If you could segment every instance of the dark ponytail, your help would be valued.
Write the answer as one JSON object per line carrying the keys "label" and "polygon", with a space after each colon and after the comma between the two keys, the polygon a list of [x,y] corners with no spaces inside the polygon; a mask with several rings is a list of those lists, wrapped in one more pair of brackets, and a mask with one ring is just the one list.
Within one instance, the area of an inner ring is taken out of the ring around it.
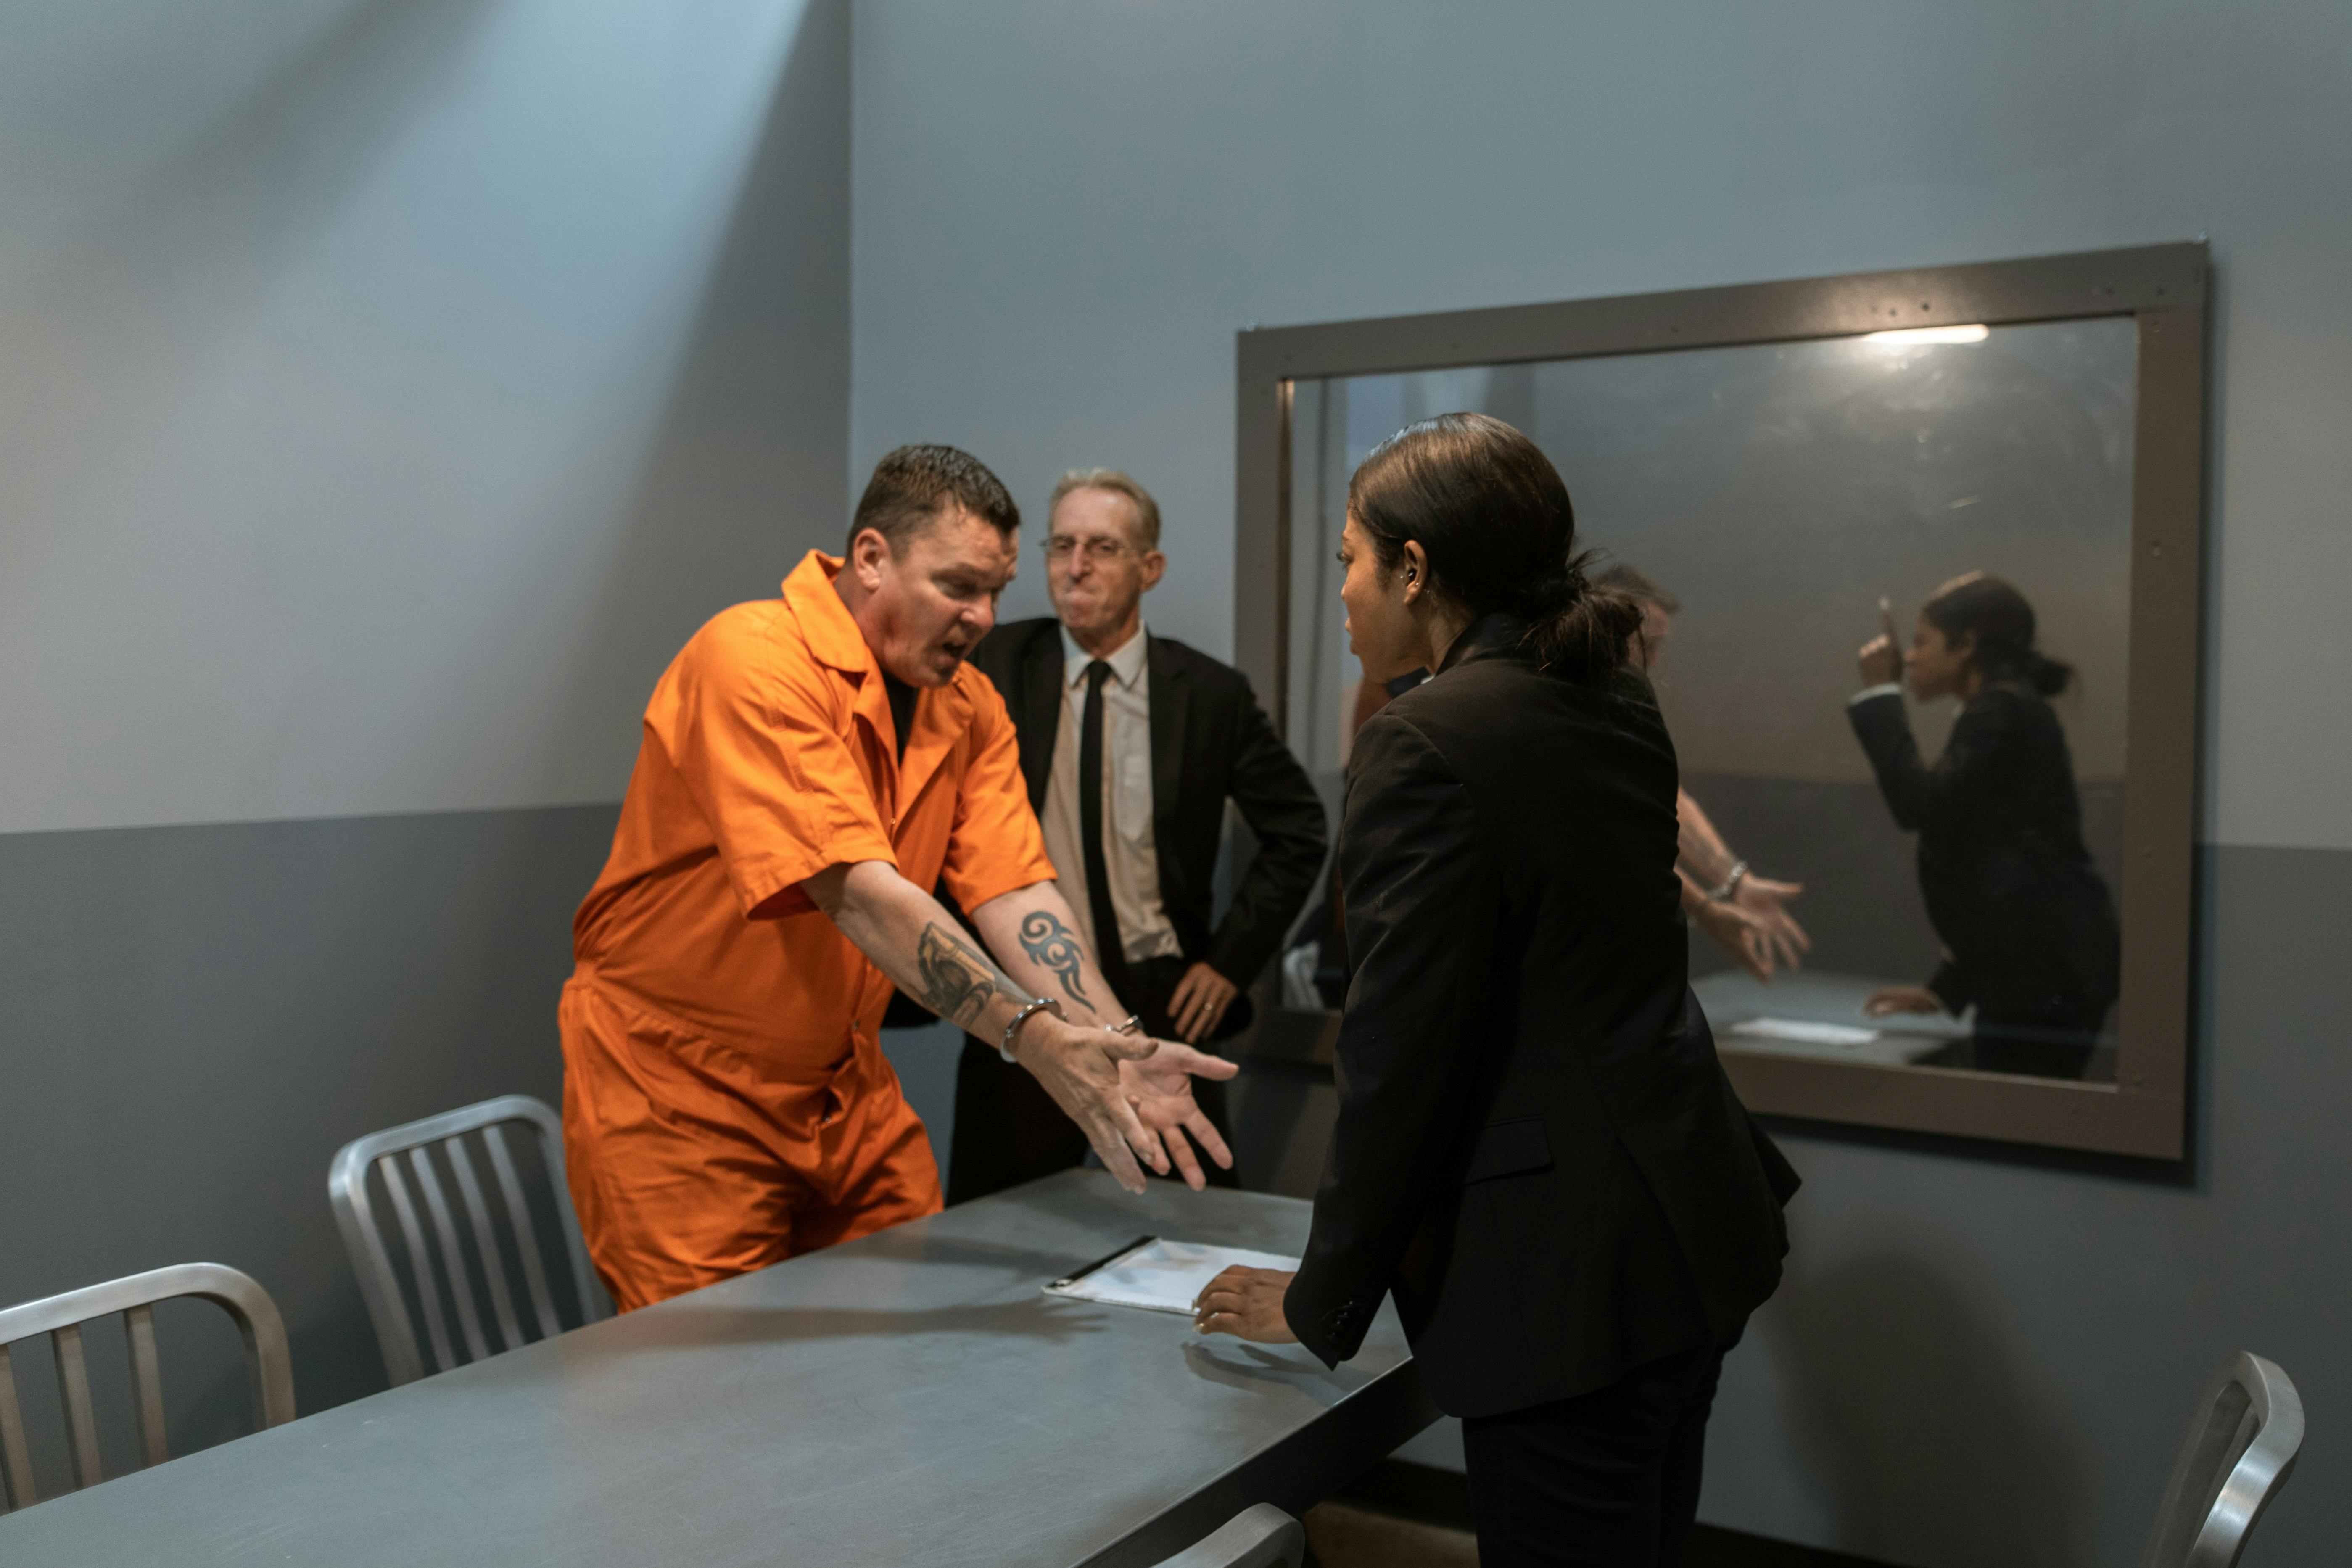
{"label": "dark ponytail", "polygon": [[1974,572],[1946,584],[1922,606],[1922,612],[1950,647],[1966,638],[1974,639],[1969,662],[1987,681],[2020,681],[2044,697],[2056,696],[2069,687],[2074,672],[2070,665],[2048,657],[2035,647],[2036,618],[2031,604],[2007,581]]}
{"label": "dark ponytail", "polygon": [[1583,569],[1591,556],[1575,553],[1574,514],[1567,489],[1552,464],[1527,437],[1502,421],[1480,414],[1454,413],[1416,423],[1380,444],[1356,470],[1349,486],[1348,510],[1371,539],[1383,571],[1396,570],[1407,542],[1419,542],[1429,562],[1430,586],[1475,618],[1500,611],[1525,626],[1518,645],[1540,668],[1580,684],[1604,684],[1624,663],[1643,619],[1641,604],[1625,593],[1590,583]]}

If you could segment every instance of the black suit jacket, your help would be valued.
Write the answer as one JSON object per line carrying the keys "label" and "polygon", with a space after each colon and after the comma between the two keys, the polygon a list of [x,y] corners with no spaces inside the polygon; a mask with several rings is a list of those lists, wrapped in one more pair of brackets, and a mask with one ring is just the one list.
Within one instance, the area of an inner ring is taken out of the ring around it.
{"label": "black suit jacket", "polygon": [[1850,705],[1849,715],[1898,826],[1918,833],[1917,868],[1927,911],[1948,955],[1929,985],[1955,1014],[1974,1002],[1980,1025],[2097,1026],[2119,989],[2119,927],[2113,900],[2083,841],[2079,796],[2063,727],[2045,700],[2020,683],[1990,682],[1967,702],[1936,763],[1922,763],[1900,693],[1882,693]]}
{"label": "black suit jacket", "polygon": [[[1241,673],[1175,640],[1150,635],[1147,646],[1155,845],[1161,901],[1187,960],[1205,963],[1241,987],[1254,984],[1311,891],[1328,842],[1323,807],[1306,773],[1277,736]],[[970,661],[990,678],[1003,696],[1018,733],[1022,763],[1033,808],[1043,814],[1059,731],[1065,653],[1059,621],[1045,617],[1001,625],[974,649]],[[1223,921],[1212,929],[1212,889],[1226,799],[1234,801],[1259,844]],[[1084,901],[1083,872],[1072,901]]]}
{"label": "black suit jacket", "polygon": [[1353,1355],[1383,1295],[1391,1291],[1436,1404],[1456,1415],[1497,1414],[1596,1389],[1656,1357],[1736,1340],[1748,1316],[1776,1288],[1787,1240],[1780,1209],[1797,1178],[1735,1097],[1687,983],[1686,937],[1676,879],[1676,758],[1645,680],[1628,670],[1606,691],[1569,684],[1512,651],[1517,627],[1491,616],[1465,633],[1436,678],[1391,702],[1359,732],[1351,757],[1340,857],[1352,976],[1337,1051],[1340,1106],[1302,1266],[1284,1301],[1289,1327],[1329,1364]]}

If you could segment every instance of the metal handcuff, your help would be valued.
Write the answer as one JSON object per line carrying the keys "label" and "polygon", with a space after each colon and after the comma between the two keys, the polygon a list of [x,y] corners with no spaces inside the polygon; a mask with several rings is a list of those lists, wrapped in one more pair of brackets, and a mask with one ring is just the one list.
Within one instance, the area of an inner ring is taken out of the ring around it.
{"label": "metal handcuff", "polygon": [[[1061,1021],[1067,1022],[1066,1011],[1057,1001],[1048,998],[1032,999],[1019,1009],[1003,1031],[999,1047],[1001,1058],[1006,1062],[1017,1064],[1013,1045],[1020,1030],[1032,1016],[1040,1012],[1048,1012]],[[1112,1033],[1129,1034],[1139,1032],[1141,1026],[1139,1015],[1132,1015],[1111,1029]]]}

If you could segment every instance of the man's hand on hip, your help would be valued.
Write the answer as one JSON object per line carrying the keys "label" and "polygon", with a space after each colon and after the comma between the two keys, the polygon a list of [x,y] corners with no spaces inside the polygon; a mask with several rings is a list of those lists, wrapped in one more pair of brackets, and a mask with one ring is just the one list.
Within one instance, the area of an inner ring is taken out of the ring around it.
{"label": "man's hand on hip", "polygon": [[1171,993],[1166,1008],[1172,1025],[1187,1044],[1196,1044],[1204,1037],[1213,1032],[1240,992],[1238,986],[1202,961],[1192,963]]}

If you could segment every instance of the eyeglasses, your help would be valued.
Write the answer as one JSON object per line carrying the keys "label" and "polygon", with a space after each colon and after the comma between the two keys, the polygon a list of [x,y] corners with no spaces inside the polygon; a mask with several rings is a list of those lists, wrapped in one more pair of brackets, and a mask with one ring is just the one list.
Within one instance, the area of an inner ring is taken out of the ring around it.
{"label": "eyeglasses", "polygon": [[1082,549],[1087,560],[1100,564],[1108,564],[1138,553],[1132,546],[1113,538],[1097,537],[1083,540],[1070,536],[1053,536],[1041,542],[1044,552],[1050,563],[1066,563]]}

